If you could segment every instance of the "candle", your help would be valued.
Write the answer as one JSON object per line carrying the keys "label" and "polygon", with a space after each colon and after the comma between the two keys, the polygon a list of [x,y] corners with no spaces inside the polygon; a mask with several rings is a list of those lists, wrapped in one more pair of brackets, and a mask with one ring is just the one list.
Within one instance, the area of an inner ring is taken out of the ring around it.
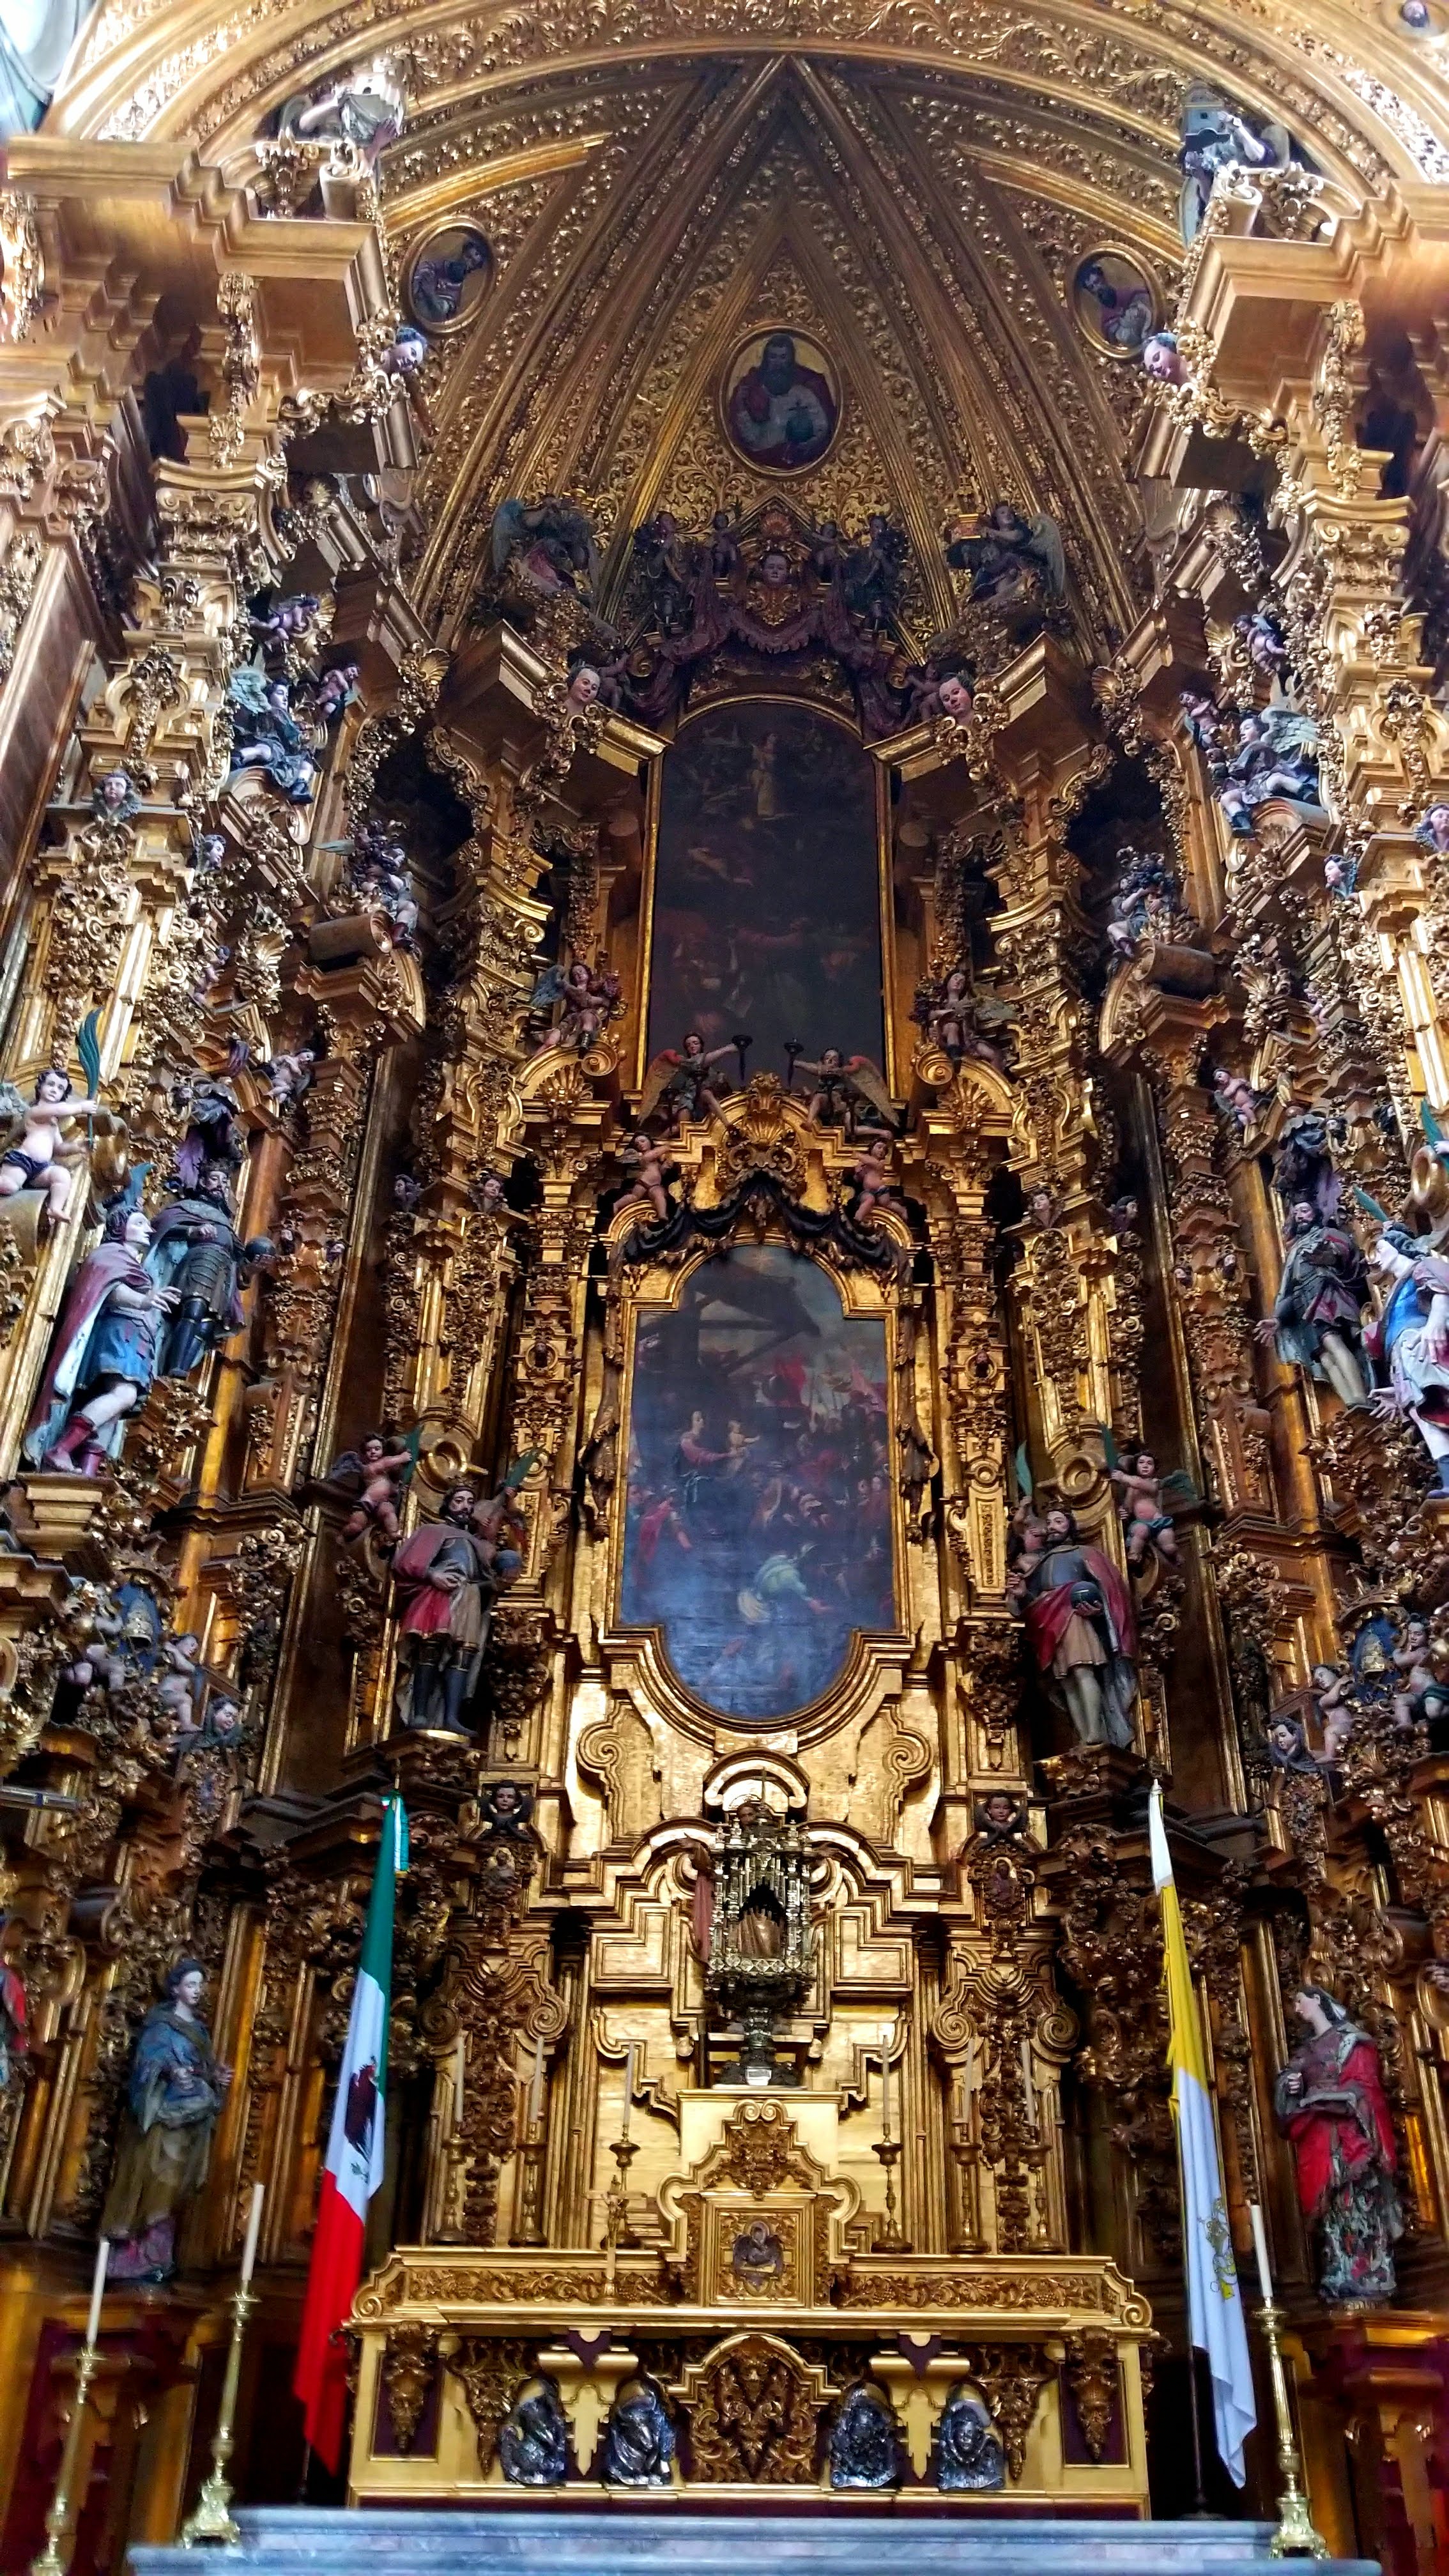
{"label": "candle", "polygon": [[969,2118],[970,2098],[975,2088],[975,2045],[974,2034],[969,2034],[967,2039],[965,2068],[962,2080],[962,2118]]}
{"label": "candle", "polygon": [[629,2136],[634,2083],[636,2043],[631,2040],[628,2045],[624,2092],[623,2113],[621,2137],[626,2140]]}
{"label": "candle", "polygon": [[464,2118],[464,2090],[466,2059],[466,2044],[461,2032],[456,2039],[453,2068],[453,2123],[455,2135],[461,2132]]}
{"label": "candle", "polygon": [[1024,2089],[1026,2118],[1032,2130],[1036,2130],[1036,2098],[1032,2055],[1030,2042],[1024,2035],[1021,2041],[1021,2060]]}
{"label": "candle", "polygon": [[882,2044],[882,2125],[883,2139],[889,2140],[891,2132],[890,2105],[890,2038],[885,2037]]}
{"label": "candle", "polygon": [[97,2342],[110,2253],[110,2240],[102,2235],[97,2247],[90,2306],[86,2330],[86,2345],[94,2346]]}
{"label": "candle", "polygon": [[1254,2241],[1262,2300],[1267,2305],[1272,2305],[1273,2295],[1268,2247],[1262,2209],[1257,2203],[1249,2203],[1249,2211]]}
{"label": "candle", "polygon": [[264,2185],[260,2180],[253,2184],[247,2230],[243,2253],[240,2286],[244,2288],[250,2283],[254,2272],[264,2196]]}
{"label": "candle", "polygon": [[542,2116],[543,2056],[542,2040],[540,2036],[536,2040],[529,2106],[530,2129],[538,2125]]}

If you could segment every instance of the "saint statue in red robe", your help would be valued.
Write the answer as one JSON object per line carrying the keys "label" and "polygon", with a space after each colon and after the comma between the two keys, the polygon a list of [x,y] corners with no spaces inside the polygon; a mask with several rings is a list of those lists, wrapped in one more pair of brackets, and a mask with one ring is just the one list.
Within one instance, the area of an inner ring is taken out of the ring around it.
{"label": "saint statue in red robe", "polygon": [[1392,2298],[1396,2283],[1393,2247],[1403,2227],[1396,2177],[1396,2147],[1377,2046],[1325,1989],[1305,1984],[1295,1996],[1293,2010],[1308,2034],[1276,2078],[1274,2104],[1278,2124],[1293,2146],[1301,2207],[1316,2248],[1319,2296],[1329,2304],[1378,2305]]}

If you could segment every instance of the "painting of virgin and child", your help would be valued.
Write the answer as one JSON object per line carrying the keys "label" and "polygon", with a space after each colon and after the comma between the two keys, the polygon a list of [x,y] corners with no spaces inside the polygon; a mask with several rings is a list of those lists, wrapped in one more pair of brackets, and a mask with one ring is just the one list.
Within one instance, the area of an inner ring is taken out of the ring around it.
{"label": "painting of virgin and child", "polygon": [[821,1697],[846,1661],[853,1633],[895,1626],[890,1460],[884,1322],[874,1317],[847,1318],[827,1271],[781,1245],[736,1247],[692,1273],[674,1310],[641,1309],[636,1330],[620,1619],[625,1626],[658,1626],[674,1673],[702,1702],[722,1715],[765,1720],[786,1717]]}

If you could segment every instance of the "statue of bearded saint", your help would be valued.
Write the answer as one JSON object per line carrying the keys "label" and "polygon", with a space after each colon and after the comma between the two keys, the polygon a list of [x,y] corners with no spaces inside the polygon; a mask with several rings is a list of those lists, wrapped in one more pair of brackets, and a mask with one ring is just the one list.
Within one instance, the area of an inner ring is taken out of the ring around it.
{"label": "statue of bearded saint", "polygon": [[1040,1543],[1021,1553],[1007,1583],[1026,1625],[1036,1665],[1053,1698],[1066,1708],[1079,1742],[1131,1748],[1136,1740],[1131,1714],[1136,1692],[1136,1623],[1130,1592],[1118,1571],[1101,1552],[1079,1540],[1073,1514],[1063,1507],[1051,1507],[1034,1535]]}

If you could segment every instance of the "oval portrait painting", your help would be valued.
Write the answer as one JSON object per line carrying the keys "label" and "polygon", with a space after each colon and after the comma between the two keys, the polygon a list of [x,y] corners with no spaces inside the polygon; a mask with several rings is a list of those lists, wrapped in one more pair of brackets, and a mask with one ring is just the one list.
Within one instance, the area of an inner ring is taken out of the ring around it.
{"label": "oval portrait painting", "polygon": [[1087,340],[1100,351],[1126,358],[1139,358],[1144,342],[1158,325],[1160,297],[1148,272],[1133,258],[1118,249],[1105,248],[1090,254],[1079,263],[1072,281],[1072,303],[1077,323]]}
{"label": "oval portrait painting", "polygon": [[436,230],[418,247],[407,273],[406,294],[412,318],[427,331],[434,334],[460,328],[472,318],[493,276],[493,255],[486,237],[472,224],[453,224]]}
{"label": "oval portrait painting", "polygon": [[801,471],[817,464],[831,447],[839,425],[841,401],[838,373],[826,351],[807,333],[783,326],[754,332],[735,349],[721,384],[721,412],[726,435],[739,456],[758,467],[775,472]]}

